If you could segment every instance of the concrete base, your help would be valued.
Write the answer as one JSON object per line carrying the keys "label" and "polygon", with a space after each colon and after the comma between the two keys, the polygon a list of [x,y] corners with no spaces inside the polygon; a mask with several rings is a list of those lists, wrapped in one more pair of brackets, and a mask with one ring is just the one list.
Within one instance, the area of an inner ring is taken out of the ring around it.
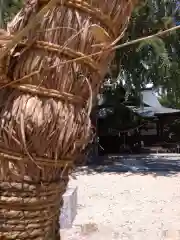
{"label": "concrete base", "polygon": [[63,200],[64,202],[63,206],[61,210],[60,221],[60,225],[61,229],[67,228],[71,228],[72,226],[72,224],[76,216],[77,212],[77,187],[69,187],[63,196]]}

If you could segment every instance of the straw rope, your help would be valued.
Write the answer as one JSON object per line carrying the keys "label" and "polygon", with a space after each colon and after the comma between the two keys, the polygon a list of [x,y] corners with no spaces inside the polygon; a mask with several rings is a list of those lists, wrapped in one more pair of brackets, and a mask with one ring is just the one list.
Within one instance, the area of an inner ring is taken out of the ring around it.
{"label": "straw rope", "polygon": [[[31,84],[24,83],[25,80],[31,79],[32,76],[37,75],[40,73],[41,69],[37,71],[36,71],[24,76],[23,78],[17,79],[13,81],[7,78],[9,77],[4,77],[2,82],[3,86],[0,87],[0,89],[2,89],[8,86],[18,89],[21,91],[30,93],[34,95],[37,95],[45,97],[49,97],[54,98],[58,100],[67,101],[74,104],[84,106],[88,105],[87,104],[87,99],[83,99],[83,97],[64,92],[62,93],[59,91],[52,89],[48,89],[40,86],[36,86]],[[47,52],[48,51],[58,53],[63,55],[64,54],[70,58],[75,58],[75,59],[82,56],[85,56],[85,54],[78,52],[75,51],[67,47],[61,47],[58,45],[46,42],[41,41],[37,41],[32,44],[31,43],[31,48],[35,48],[42,49]],[[96,62],[91,58],[86,58],[85,62],[83,59],[82,63],[87,64],[90,68],[98,73],[100,78],[100,68],[98,67]],[[26,43],[21,43],[18,45],[22,46],[26,46],[28,45],[27,41]],[[90,90],[91,90],[91,86],[90,86],[89,82],[86,83],[89,85]],[[92,105],[90,108],[90,112],[92,110],[91,109]],[[92,101],[92,99],[89,100]],[[85,80],[88,81],[87,79]]]}
{"label": "straw rope", "polygon": [[[25,78],[18,79],[14,81],[8,81],[8,79],[5,75],[4,78],[0,79],[0,84],[2,85],[0,88],[0,90],[9,86],[9,87],[14,88],[26,93],[30,93],[33,95],[37,95],[42,97],[53,98],[58,100],[62,100],[64,102],[69,102],[83,107],[87,105],[87,100],[83,99],[82,97],[71,94],[66,92],[60,93],[61,92],[53,89],[49,89],[38,86],[33,85],[29,84],[20,84],[22,83],[16,84],[16,82],[20,82],[23,80],[28,78],[30,74],[24,77],[27,77]],[[37,72],[36,73],[37,75]]]}
{"label": "straw rope", "polygon": [[[54,183],[39,183],[31,182],[27,183],[7,182],[8,181],[0,183],[1,198],[0,203],[0,216],[4,216],[5,214],[6,218],[0,217],[0,239],[3,239],[3,235],[7,239],[43,239],[41,240],[48,239],[46,240],[54,239],[60,239],[58,225],[59,220],[60,208],[62,204],[62,194],[65,192],[68,180],[63,181],[62,178],[60,182],[59,180]],[[56,238],[54,238],[51,230],[54,225],[54,231],[57,231]]]}
{"label": "straw rope", "polygon": [[[43,168],[46,167],[52,167],[61,169],[61,173],[58,178],[50,181],[42,180],[38,181],[32,180],[30,176],[23,176],[23,174],[14,173],[14,167],[18,167],[18,163],[28,164],[29,161],[28,156],[23,156],[19,153],[15,153],[11,151],[0,148],[0,225],[0,239],[17,239],[39,239],[43,240],[45,239],[49,240],[60,239],[59,232],[59,222],[60,208],[63,206],[62,197],[66,189],[69,178],[68,177],[68,173],[73,164],[71,160],[65,159],[67,160],[56,161],[52,159],[48,159],[36,157],[36,164]],[[7,173],[4,175],[4,162],[10,166]],[[56,231],[56,233],[52,233],[52,231]]]}
{"label": "straw rope", "polygon": [[[64,5],[70,8],[76,9],[84,12],[100,22],[109,32],[109,33],[112,38],[112,39],[116,38],[117,34],[117,32],[114,28],[114,23],[109,16],[104,14],[100,9],[96,8],[93,6],[89,4],[85,1],[79,0],[66,0],[64,3]],[[50,0],[40,0],[41,3],[46,3]],[[61,4],[59,0],[57,3]]]}
{"label": "straw rope", "polygon": [[[17,44],[21,41],[23,37],[27,35],[28,31],[33,29],[37,25],[39,20],[43,17],[45,13],[53,7],[58,5],[65,6],[69,7],[70,8],[79,10],[89,15],[93,18],[100,22],[102,26],[103,26],[107,29],[109,34],[112,39],[116,39],[117,36],[119,40],[118,34],[119,36],[119,32],[114,26],[116,22],[116,19],[111,19],[109,15],[104,14],[101,10],[93,6],[87,2],[86,1],[78,0],[68,0],[64,1],[60,0],[39,0],[39,4],[43,4],[44,8],[40,10],[31,22],[16,35],[14,37],[11,42],[8,43],[6,47],[2,52],[0,56],[0,60],[1,59],[6,56],[9,51]],[[124,14],[126,11],[126,15],[131,13],[133,6],[134,3],[135,5],[137,1],[133,0],[128,0],[126,4],[125,8],[122,13]],[[126,29],[126,23],[122,31],[123,33],[125,28]]]}
{"label": "straw rope", "polygon": [[[73,161],[69,159],[63,160],[62,159],[60,160],[55,161],[54,159],[42,158],[34,156],[36,164],[39,167],[44,167],[46,166],[60,168],[67,166],[72,166],[73,165]],[[15,162],[19,161],[24,162],[24,164],[29,162],[29,157],[15,152],[0,148],[0,162],[4,160],[4,159],[7,160]],[[1,180],[1,176],[0,178]]]}
{"label": "straw rope", "polygon": [[[119,49],[121,49],[135,44],[140,43],[147,40],[151,39],[155,37],[160,37],[165,35],[172,34],[172,32],[177,31],[175,30],[180,30],[180,26],[176,26],[165,30],[157,32],[157,33],[140,38],[133,40],[117,45],[108,46],[108,47],[103,49],[103,50],[98,51],[91,54],[74,59],[68,60],[60,63],[63,64],[61,65],[71,63],[77,61],[77,62],[79,61],[90,57],[102,55],[103,52],[113,52]],[[1,60],[1,56],[0,58]]]}
{"label": "straw rope", "polygon": [[21,91],[30,93],[33,95],[37,95],[50,98],[54,98],[58,100],[61,100],[65,102],[69,102],[77,105],[81,105],[82,106],[86,104],[86,102],[83,98],[73,95],[69,93],[60,93],[59,91],[52,89],[47,89],[42,87],[29,84],[15,84],[11,83],[13,84],[9,84],[10,87],[18,89]]}
{"label": "straw rope", "polygon": [[113,28],[114,24],[107,15],[103,14],[99,9],[92,6],[86,2],[82,1],[74,0],[69,0],[65,1],[59,0],[51,0],[44,1],[42,0],[41,3],[46,4],[44,8],[39,12],[29,24],[13,37],[12,41],[10,41],[1,53],[0,58],[0,60],[6,56],[11,49],[15,47],[15,45],[19,43],[22,39],[28,32],[28,31],[33,29],[38,24],[38,20],[40,20],[49,9],[58,4],[67,6],[68,7],[75,8],[91,15],[92,17],[97,19],[102,25],[106,26],[106,27],[110,34],[113,39],[117,36],[117,34]]}
{"label": "straw rope", "polygon": [[[39,86],[24,83],[26,79],[26,81],[36,75],[39,75],[41,71],[41,69],[40,69],[24,76],[23,78],[17,79],[13,81],[6,76],[6,74],[1,74],[0,79],[0,83],[1,85],[0,90],[9,86],[10,87],[18,89],[21,91],[30,93],[34,95],[39,95],[39,96],[55,98],[55,99],[65,101],[79,105],[84,106],[87,104],[87,100],[79,96],[64,92],[62,94],[61,92],[54,89],[49,89]],[[17,45],[21,47],[35,48],[41,49],[48,53],[49,51],[60,55],[64,55],[70,59],[75,59],[83,57],[82,61],[80,60],[81,63],[86,65],[94,71],[101,77],[100,70],[100,68],[94,60],[90,57],[86,57],[86,55],[64,46],[61,47],[61,46],[47,42],[41,41],[34,41],[33,43],[29,43],[27,40],[26,42],[22,42]],[[8,68],[10,63],[9,58],[9,57],[5,59],[4,58],[0,65],[0,72],[4,71],[4,68]]]}
{"label": "straw rope", "polygon": [[[44,15],[45,14],[55,6],[58,0],[49,0],[47,4],[42,8],[40,10],[33,19],[31,19],[30,23],[25,26],[22,31],[18,32],[13,38],[13,40],[9,42],[3,50],[0,55],[0,60],[4,58],[7,54],[8,56],[8,52],[12,49],[21,41],[23,37],[27,35],[29,31],[35,28],[41,19]],[[61,0],[61,2],[62,4],[64,0]]]}
{"label": "straw rope", "polygon": [[[62,198],[67,186],[69,173],[78,157],[85,147],[90,138],[90,115],[93,99],[98,90],[109,63],[113,59],[113,54],[103,50],[112,45],[123,32],[127,25],[132,7],[131,0],[116,0],[101,2],[97,1],[63,0],[28,0],[23,8],[8,27],[8,31],[12,34],[6,41],[0,40],[1,51],[0,56],[0,77],[4,68],[3,82],[0,82],[0,101],[1,105],[0,120],[0,238],[16,239],[59,240],[59,213],[62,206]],[[98,50],[102,52],[101,56],[87,57]],[[84,59],[79,61],[76,59]],[[62,66],[66,62],[68,63]]]}
{"label": "straw rope", "polygon": [[[64,55],[71,59],[76,59],[81,57],[85,57],[85,60],[84,58],[82,62],[81,59],[79,62],[84,64],[86,65],[94,71],[98,73],[100,76],[100,68],[94,60],[90,57],[86,57],[86,56],[84,53],[78,52],[72,49],[65,46],[60,46],[56,44],[51,43],[42,41],[36,41],[32,44],[31,45],[31,49],[33,48],[37,49],[36,48],[44,50],[46,52],[51,52],[55,53],[59,55]],[[28,42],[24,43],[21,43],[17,45],[24,46],[28,45]]]}

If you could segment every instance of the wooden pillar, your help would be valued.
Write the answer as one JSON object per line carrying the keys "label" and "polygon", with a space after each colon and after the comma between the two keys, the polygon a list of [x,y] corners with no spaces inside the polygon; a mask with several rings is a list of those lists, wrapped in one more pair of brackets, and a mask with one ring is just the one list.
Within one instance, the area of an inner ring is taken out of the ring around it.
{"label": "wooden pillar", "polygon": [[162,118],[160,118],[160,136],[163,137],[164,133],[163,135],[164,131],[164,119]]}
{"label": "wooden pillar", "polygon": [[95,137],[93,143],[93,153],[96,155],[93,157],[97,157],[99,155],[98,146],[99,143],[98,142],[99,133],[98,124],[98,114],[99,108],[98,104],[95,106],[94,106],[91,112],[91,121],[93,126],[94,126],[96,130],[95,131]]}
{"label": "wooden pillar", "polygon": [[156,122],[156,126],[157,134],[158,138],[160,135],[160,125],[159,121],[160,123],[159,118]]}

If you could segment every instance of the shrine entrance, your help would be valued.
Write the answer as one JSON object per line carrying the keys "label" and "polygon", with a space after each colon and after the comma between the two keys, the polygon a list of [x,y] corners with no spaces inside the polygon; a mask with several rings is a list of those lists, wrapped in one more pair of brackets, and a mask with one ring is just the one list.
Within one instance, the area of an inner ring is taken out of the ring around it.
{"label": "shrine entrance", "polygon": [[110,127],[108,133],[104,134],[103,135],[103,131],[99,136],[99,155],[116,154],[130,154],[153,153],[180,153],[180,110],[169,108],[163,107],[159,102],[157,98],[153,93],[154,92],[150,89],[142,91],[142,103],[140,107],[130,106],[125,106],[135,115],[133,116],[138,118],[134,127],[124,128],[122,123],[122,129],[113,129],[113,126]]}

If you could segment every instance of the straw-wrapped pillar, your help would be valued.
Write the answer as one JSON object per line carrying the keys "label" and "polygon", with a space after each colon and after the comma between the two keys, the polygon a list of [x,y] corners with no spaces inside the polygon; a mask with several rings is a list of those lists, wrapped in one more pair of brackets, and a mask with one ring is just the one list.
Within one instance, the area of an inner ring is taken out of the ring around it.
{"label": "straw-wrapped pillar", "polygon": [[99,1],[93,0],[82,1],[78,0],[52,1],[56,4],[45,12],[42,18],[18,43],[13,45],[13,39],[27,27],[40,11],[51,1],[45,0],[28,0],[23,8],[9,25],[8,30],[12,37],[10,56],[4,58],[4,74],[1,67],[0,75],[4,77],[0,79],[1,86],[0,95],[0,199],[0,236],[9,239],[36,239],[43,240],[60,239],[58,222],[60,210],[62,203],[62,196],[67,186],[69,171],[81,151],[87,144],[90,139],[91,134],[90,113],[94,98],[97,94],[102,80],[108,66],[113,57],[113,53],[108,51],[115,43],[118,36],[122,37],[127,26],[134,2],[125,0]]}

